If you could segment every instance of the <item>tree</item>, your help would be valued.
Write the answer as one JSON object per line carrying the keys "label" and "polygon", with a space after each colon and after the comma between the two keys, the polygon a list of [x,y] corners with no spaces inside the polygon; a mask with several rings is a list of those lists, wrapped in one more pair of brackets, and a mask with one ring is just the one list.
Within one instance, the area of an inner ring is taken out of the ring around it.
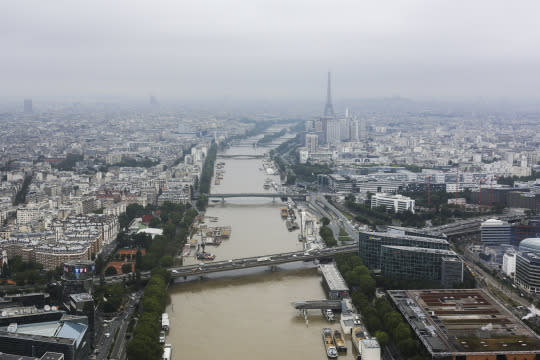
{"label": "tree", "polygon": [[397,327],[393,330],[392,335],[394,342],[398,343],[403,340],[410,338],[410,330],[408,325],[403,322],[400,322]]}
{"label": "tree", "polygon": [[371,314],[367,316],[366,325],[369,330],[371,333],[375,333],[379,330],[382,329],[382,323],[378,316],[375,314]]}
{"label": "tree", "polygon": [[126,263],[122,265],[121,269],[123,274],[127,274],[131,272],[132,272],[132,264],[130,263]]}
{"label": "tree", "polygon": [[386,346],[389,342],[389,337],[387,333],[383,331],[379,330],[380,331],[376,331],[375,336],[377,340],[381,346],[382,347]]}
{"label": "tree", "polygon": [[105,271],[105,275],[108,276],[112,276],[117,274],[117,271],[115,267],[113,266],[109,266]]}
{"label": "tree", "polygon": [[394,329],[396,329],[398,325],[402,322],[402,318],[400,314],[396,311],[392,311],[392,312],[385,314],[383,317],[384,322],[386,330],[391,331]]}
{"label": "tree", "polygon": [[324,218],[321,218],[321,222],[323,226],[326,226],[330,224],[330,220],[326,217],[322,217]]}
{"label": "tree", "polygon": [[407,357],[414,355],[416,352],[416,343],[412,338],[408,338],[401,341],[397,344],[399,350],[401,354]]}
{"label": "tree", "polygon": [[164,255],[166,256],[161,257],[160,261],[160,265],[163,267],[169,267],[173,266],[173,260],[172,256],[168,255]]}
{"label": "tree", "polygon": [[161,224],[160,218],[154,217],[150,220],[149,225],[149,227],[152,228],[159,228]]}

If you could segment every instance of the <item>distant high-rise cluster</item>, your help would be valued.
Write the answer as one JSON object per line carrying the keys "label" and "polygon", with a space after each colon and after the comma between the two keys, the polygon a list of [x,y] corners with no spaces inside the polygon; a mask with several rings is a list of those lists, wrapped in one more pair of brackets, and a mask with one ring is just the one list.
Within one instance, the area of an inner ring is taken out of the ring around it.
{"label": "distant high-rise cluster", "polygon": [[307,132],[306,139],[306,146],[310,153],[317,149],[307,144],[313,144],[312,135],[318,136],[318,145],[336,145],[343,141],[349,141],[356,142],[361,141],[366,138],[366,122],[364,118],[359,118],[348,110],[347,108],[344,115],[338,115],[334,112],[334,108],[332,103],[331,88],[331,74],[329,71],[328,76],[327,97],[323,116],[315,120],[311,120],[306,123],[306,128]]}
{"label": "distant high-rise cluster", "polygon": [[32,100],[30,99],[25,99],[24,102],[24,112],[27,113],[31,113],[33,112],[32,105]]}

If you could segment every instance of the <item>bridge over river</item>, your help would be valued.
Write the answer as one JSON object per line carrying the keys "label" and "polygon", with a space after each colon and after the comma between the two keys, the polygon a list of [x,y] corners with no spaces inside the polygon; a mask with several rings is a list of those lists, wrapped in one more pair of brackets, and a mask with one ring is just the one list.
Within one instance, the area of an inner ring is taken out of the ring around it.
{"label": "bridge over river", "polygon": [[218,154],[217,156],[218,160],[219,158],[226,159],[256,159],[268,157],[266,155],[262,154],[249,154],[251,155],[245,154]]}
{"label": "bridge over river", "polygon": [[266,193],[217,193],[207,194],[207,199],[221,199],[223,202],[225,198],[251,198],[255,197],[264,198],[288,198],[305,200],[307,194],[295,193],[287,193],[289,192],[281,193],[273,193],[270,192]]}
{"label": "bridge over river", "polygon": [[[332,257],[338,254],[354,253],[358,253],[358,243],[349,245],[308,251],[297,251],[259,256],[217,261],[202,262],[198,264],[169,268],[173,277],[201,276],[206,274],[264,266],[275,266],[281,264],[302,261],[311,261],[316,259]],[[107,283],[121,282],[128,279],[129,274],[110,276],[105,278]],[[150,276],[150,271],[145,272],[141,272],[141,279],[148,279]]]}

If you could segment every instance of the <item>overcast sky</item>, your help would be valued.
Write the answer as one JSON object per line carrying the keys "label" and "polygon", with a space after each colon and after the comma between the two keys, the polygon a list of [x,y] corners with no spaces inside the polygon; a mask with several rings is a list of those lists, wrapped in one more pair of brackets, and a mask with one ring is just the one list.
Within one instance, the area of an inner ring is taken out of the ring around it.
{"label": "overcast sky", "polygon": [[327,70],[332,70],[334,98],[376,97],[398,95],[406,97],[540,97],[540,2],[535,0],[514,2],[506,0],[424,1],[255,0],[87,1],[44,1],[4,0],[0,4],[0,96],[67,96],[112,95],[178,97],[198,99],[226,97],[253,99],[272,98],[324,99]]}

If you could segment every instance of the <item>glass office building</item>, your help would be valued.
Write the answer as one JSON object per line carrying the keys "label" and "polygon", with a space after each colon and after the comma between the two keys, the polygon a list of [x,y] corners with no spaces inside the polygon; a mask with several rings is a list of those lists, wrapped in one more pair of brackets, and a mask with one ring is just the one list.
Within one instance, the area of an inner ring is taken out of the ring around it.
{"label": "glass office building", "polygon": [[359,236],[359,254],[365,265],[372,270],[380,270],[383,276],[411,279],[440,281],[444,287],[449,287],[463,281],[463,264],[455,252],[449,249],[448,241],[439,238],[402,235],[390,233],[366,232],[361,232]]}

